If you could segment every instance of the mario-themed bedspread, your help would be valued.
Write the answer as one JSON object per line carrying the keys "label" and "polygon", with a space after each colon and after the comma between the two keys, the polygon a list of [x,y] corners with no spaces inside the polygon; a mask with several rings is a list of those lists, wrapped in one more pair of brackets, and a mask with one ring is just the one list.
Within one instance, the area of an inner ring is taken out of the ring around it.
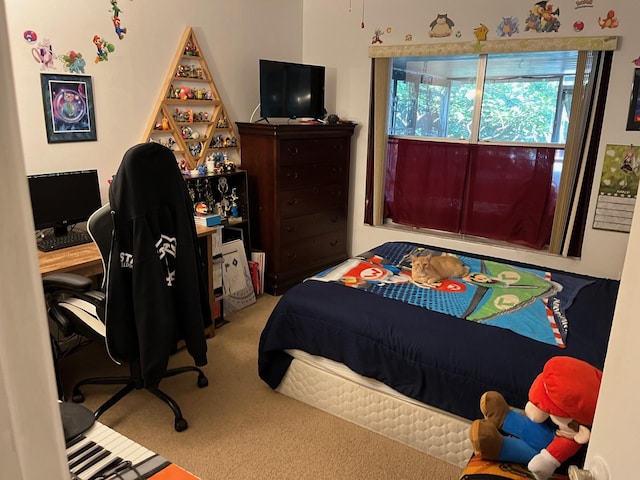
{"label": "mario-themed bedspread", "polygon": [[[465,254],[455,254],[469,269],[469,274],[463,278],[445,278],[436,283],[424,284],[413,282],[411,274],[411,255],[427,248],[414,243],[388,242],[320,273],[310,279],[315,280],[336,282],[347,286],[366,290],[372,293],[478,323],[504,328],[538,341],[564,348],[569,326],[564,312],[569,308],[580,289],[593,281],[576,276],[545,271]],[[454,253],[437,251],[429,248],[431,255],[451,255]]]}

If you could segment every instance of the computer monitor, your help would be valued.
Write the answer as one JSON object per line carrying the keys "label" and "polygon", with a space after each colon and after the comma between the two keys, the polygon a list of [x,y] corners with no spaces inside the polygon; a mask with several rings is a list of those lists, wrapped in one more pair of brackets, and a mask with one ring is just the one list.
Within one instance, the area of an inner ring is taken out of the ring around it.
{"label": "computer monitor", "polygon": [[52,228],[56,236],[68,234],[68,227],[87,220],[92,213],[102,206],[98,178],[97,170],[82,170],[41,174],[28,176],[28,182],[34,221],[36,230]]}

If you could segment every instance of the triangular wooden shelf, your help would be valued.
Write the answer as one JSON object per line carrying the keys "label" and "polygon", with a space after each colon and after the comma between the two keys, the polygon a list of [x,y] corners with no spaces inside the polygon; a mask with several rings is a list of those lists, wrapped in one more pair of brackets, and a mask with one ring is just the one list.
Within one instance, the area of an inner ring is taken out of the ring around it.
{"label": "triangular wooden shelf", "polygon": [[153,116],[145,133],[143,141],[152,141],[160,143],[172,149],[182,169],[191,170],[211,159],[217,164],[227,158],[237,164],[239,160],[239,140],[216,87],[192,28],[188,27],[184,34],[155,108]]}

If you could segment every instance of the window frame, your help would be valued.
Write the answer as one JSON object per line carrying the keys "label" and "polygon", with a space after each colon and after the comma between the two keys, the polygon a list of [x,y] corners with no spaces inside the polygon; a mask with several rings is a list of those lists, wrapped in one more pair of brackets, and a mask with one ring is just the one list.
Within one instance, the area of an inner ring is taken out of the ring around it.
{"label": "window frame", "polygon": [[[391,58],[399,56],[406,57],[414,56],[419,57],[489,53],[539,52],[560,50],[595,51],[614,51],[617,46],[617,37],[586,37],[564,38],[557,37],[553,39],[527,39],[516,42],[503,40],[480,42],[458,42],[442,44],[408,45],[379,45],[369,47],[369,55],[372,61],[369,138],[370,142],[367,160],[367,178],[365,212],[365,223],[375,226],[384,226],[384,194],[386,161],[388,108],[390,85]],[[575,204],[573,196],[558,203],[554,220],[554,232],[548,252],[564,255],[569,255],[568,246],[574,240],[569,236],[575,227],[571,216],[575,214]],[[570,174],[565,175],[563,167],[562,181],[566,185],[584,179],[584,172],[575,166]],[[574,147],[579,150],[579,156],[593,149],[581,142]],[[582,84],[582,79],[575,78],[574,96],[592,94],[592,92],[577,92],[575,88]],[[582,127],[588,122],[588,118],[582,118],[580,123]],[[476,102],[480,101],[476,87]],[[479,116],[480,108],[473,109]],[[449,141],[445,138],[438,141]]]}

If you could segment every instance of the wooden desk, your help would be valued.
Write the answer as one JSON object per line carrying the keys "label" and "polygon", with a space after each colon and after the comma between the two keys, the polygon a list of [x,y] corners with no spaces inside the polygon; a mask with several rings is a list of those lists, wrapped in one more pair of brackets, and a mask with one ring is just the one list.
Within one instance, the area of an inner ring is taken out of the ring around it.
{"label": "wooden desk", "polygon": [[[92,241],[91,243],[79,245],[49,252],[38,251],[41,275],[62,272],[68,272],[90,277],[95,277],[103,274],[102,258],[96,245]],[[212,314],[212,320],[215,324],[216,301],[213,289],[213,243],[212,236],[221,226],[210,227],[196,225],[196,230],[199,238],[206,238],[206,252],[202,253],[206,255],[207,265],[207,278],[209,286],[208,290],[210,307]],[[209,335],[214,336],[214,325],[208,330]]]}

